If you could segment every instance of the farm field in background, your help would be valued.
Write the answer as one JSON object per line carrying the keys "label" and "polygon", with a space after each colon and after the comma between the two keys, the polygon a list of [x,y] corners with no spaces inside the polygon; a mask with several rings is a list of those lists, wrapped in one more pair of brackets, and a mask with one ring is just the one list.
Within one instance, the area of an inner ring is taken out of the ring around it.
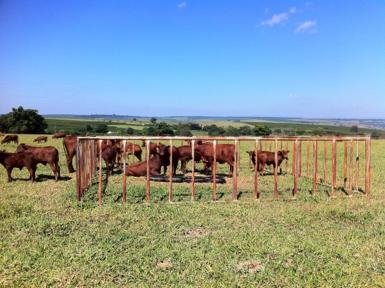
{"label": "farm field in background", "polygon": [[[384,170],[385,140],[372,141],[372,193],[368,198],[357,192],[350,199],[339,189],[335,199],[327,198],[325,186],[319,186],[318,193],[312,197],[309,193],[313,182],[301,177],[298,200],[291,200],[292,175],[279,176],[280,201],[273,201],[273,175],[261,176],[261,202],[252,201],[252,172],[249,167],[246,151],[253,149],[253,143],[241,143],[241,166],[239,181],[240,199],[236,202],[231,201],[232,178],[227,178],[227,184],[218,185],[219,203],[211,203],[211,184],[197,184],[197,201],[190,204],[190,184],[174,184],[174,204],[167,203],[167,193],[168,183],[152,183],[150,207],[144,204],[145,178],[127,178],[128,202],[125,208],[121,204],[121,193],[122,175],[117,172],[109,180],[101,208],[96,207],[95,186],[90,189],[81,207],[77,203],[75,195],[75,174],[68,174],[61,140],[51,140],[46,145],[54,145],[60,150],[60,162],[63,180],[54,182],[50,168],[39,166],[37,171],[38,181],[32,185],[27,179],[29,172],[14,170],[13,177],[24,179],[6,184],[6,170],[0,167],[0,254],[0,286],[35,286],[50,285],[93,286],[97,285],[110,286],[230,286],[238,285],[243,287],[322,286],[336,287],[347,286],[383,286],[385,282],[385,229]],[[338,145],[338,173],[337,182],[341,184],[342,145]],[[35,135],[20,135],[20,142],[31,143]],[[322,147],[319,147],[319,173],[322,178]],[[15,151],[16,145],[0,145],[8,151]],[[228,165],[219,165],[219,173],[227,173]],[[361,186],[363,187],[363,173],[361,172]],[[359,149],[363,157],[363,146]],[[307,169],[303,164],[303,175]],[[329,157],[327,165],[331,165]]]}
{"label": "farm field in background", "polygon": [[[240,121],[219,119],[197,119],[189,122],[197,123],[203,126],[216,125],[225,128],[230,126],[237,128],[244,126],[254,127],[256,125],[261,125],[266,126],[272,130],[273,134],[296,135],[312,135],[315,133],[318,135],[354,135],[349,126],[319,125],[308,123],[277,122],[259,121],[255,121],[248,119]],[[135,121],[131,120],[115,120],[91,118],[46,118],[48,126],[48,131],[52,132],[61,131],[65,131],[68,133],[75,133],[82,130],[85,131],[87,125],[94,127],[101,124],[106,124],[111,132],[116,135],[126,135],[127,128],[132,128],[139,132],[150,124],[149,119],[140,118]],[[383,138],[385,137],[385,131],[376,129],[364,128],[359,128],[359,134],[369,134],[374,133]],[[169,124],[188,123],[185,118],[180,121],[176,121],[175,119],[161,118],[157,122],[165,122]],[[203,130],[191,130],[191,133],[196,136],[203,136],[209,133]]]}

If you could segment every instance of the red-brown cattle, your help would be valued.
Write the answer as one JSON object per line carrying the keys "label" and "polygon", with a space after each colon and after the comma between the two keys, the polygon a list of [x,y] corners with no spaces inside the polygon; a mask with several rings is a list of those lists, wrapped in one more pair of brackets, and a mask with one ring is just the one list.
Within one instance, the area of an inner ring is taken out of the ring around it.
{"label": "red-brown cattle", "polygon": [[43,142],[47,142],[47,136],[40,136],[36,137],[33,141],[34,142],[40,143]]}
{"label": "red-brown cattle", "polygon": [[116,159],[117,155],[117,149],[115,145],[110,145],[112,146],[107,146],[103,149],[102,150],[102,158],[105,162],[107,171],[107,174],[111,175],[112,174]]}
{"label": "red-brown cattle", "polygon": [[22,143],[22,144],[18,145],[16,152],[30,152],[33,156],[35,159],[37,164],[41,164],[45,165],[48,163],[50,166],[53,173],[55,177],[55,181],[59,180],[60,176],[59,156],[59,152],[58,151],[55,147],[51,146],[41,147],[36,147],[28,145]]}
{"label": "red-brown cattle", "polygon": [[[170,166],[170,146],[167,146],[161,143],[157,144],[152,142],[150,142],[150,155],[154,155],[157,154],[157,148],[159,147],[163,148],[164,152],[160,157],[161,161],[161,165],[163,168],[163,173],[166,174],[167,172],[167,166]],[[177,167],[179,159],[178,150],[174,145],[172,149],[173,157],[172,155],[173,172],[174,176],[176,173]],[[142,147],[146,147],[145,141],[142,141]]]}
{"label": "red-brown cattle", "polygon": [[69,173],[71,173],[75,172],[75,170],[72,163],[73,158],[76,154],[77,144],[77,137],[72,135],[68,135],[64,137],[63,142],[63,147],[65,152],[67,165]]}
{"label": "red-brown cattle", "polygon": [[[178,150],[178,156],[181,163],[181,167],[180,169],[184,175],[186,172],[186,165],[191,159],[192,161],[192,150],[191,145],[184,145],[177,148]],[[197,150],[195,154],[194,152],[194,156],[195,162],[200,162],[201,160],[201,156],[199,152]],[[194,151],[195,152],[195,148]]]}
{"label": "red-brown cattle", "polygon": [[52,138],[55,139],[63,138],[67,135],[63,132],[57,132],[53,134]]}
{"label": "red-brown cattle", "polygon": [[[216,162],[221,164],[228,163],[230,172],[229,176],[232,176],[235,158],[234,156],[235,148],[235,144],[216,144]],[[207,174],[207,169],[212,166],[214,160],[213,143],[203,143],[195,146],[195,152],[201,155],[203,161],[206,165],[205,169]]]}
{"label": "red-brown cattle", "polygon": [[[273,165],[273,168],[275,168],[275,152],[267,151],[258,151],[258,154],[257,171],[261,173],[262,174],[267,166]],[[288,155],[289,151],[287,150],[283,150],[281,151],[277,151],[277,167],[280,167],[281,163],[285,160],[288,160]],[[247,151],[252,162],[255,169],[256,162],[255,151]],[[281,169],[280,168],[280,173],[282,173]]]}
{"label": "red-brown cattle", "polygon": [[17,144],[18,144],[18,135],[6,135],[2,141],[1,140],[1,144],[4,144],[13,142]]}
{"label": "red-brown cattle", "polygon": [[[128,142],[126,144],[126,151],[127,155],[133,155],[140,161],[142,161],[142,150],[140,146],[140,145],[134,143]],[[123,140],[117,140],[116,145],[118,149],[118,153],[116,162],[121,164],[121,160],[123,156],[124,149],[123,144]]]}
{"label": "red-brown cattle", "polygon": [[[155,153],[150,157],[149,162],[149,175],[152,176],[160,175],[162,164],[161,160],[161,156],[164,155],[166,148],[165,146],[155,147]],[[126,168],[125,174],[128,176],[133,176],[138,177],[147,175],[147,165],[146,161],[142,161],[142,162],[131,165],[130,166]]]}
{"label": "red-brown cattle", "polygon": [[35,177],[37,162],[33,156],[32,153],[24,151],[20,152],[13,153],[9,153],[4,151],[0,151],[0,163],[4,166],[7,171],[8,178],[8,182],[11,182],[13,180],[11,176],[13,168],[18,168],[21,170],[25,166],[28,170],[30,174],[30,178],[31,182],[35,182]]}

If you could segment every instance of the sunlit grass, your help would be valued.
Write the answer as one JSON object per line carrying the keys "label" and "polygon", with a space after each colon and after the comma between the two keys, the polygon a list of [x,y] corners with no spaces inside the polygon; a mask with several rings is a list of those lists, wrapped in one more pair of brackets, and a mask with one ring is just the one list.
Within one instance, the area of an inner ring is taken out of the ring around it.
{"label": "sunlit grass", "polygon": [[[7,183],[5,168],[0,169],[0,286],[14,287],[69,286],[124,286],[141,287],[178,286],[227,287],[231,286],[248,287],[382,287],[385,282],[385,207],[383,192],[385,141],[373,141],[373,183],[370,198],[356,192],[350,199],[341,190],[337,190],[337,198],[330,199],[327,195],[328,187],[320,186],[316,195],[311,196],[312,181],[302,176],[300,182],[300,193],[296,200],[292,200],[291,193],[293,177],[288,174],[279,177],[280,200],[276,201],[272,198],[273,177],[269,175],[260,178],[261,202],[252,200],[252,172],[248,167],[247,150],[253,147],[252,143],[242,144],[239,183],[240,198],[237,202],[231,201],[232,179],[228,178],[226,184],[218,185],[219,203],[211,203],[212,184],[197,184],[196,201],[191,203],[190,184],[173,184],[173,204],[167,203],[168,183],[151,183],[151,205],[145,205],[144,178],[128,178],[128,202],[124,208],[121,203],[122,175],[117,173],[110,178],[103,199],[103,207],[97,207],[95,186],[91,187],[81,206],[77,203],[75,195],[75,174],[67,174],[61,140],[51,140],[45,145],[54,145],[59,149],[61,169],[64,180],[55,183],[48,167],[38,166],[38,183],[30,184],[27,171],[13,171],[17,182]],[[342,145],[338,145],[338,184],[342,182]],[[319,146],[319,173],[322,177],[323,147]],[[33,135],[21,135],[21,142],[32,143]],[[221,165],[218,172],[228,172],[228,166]],[[16,145],[1,146],[12,152]],[[364,174],[360,170],[360,186],[363,186]],[[306,157],[306,147],[302,148],[304,160]],[[330,156],[326,165],[331,165]],[[302,172],[306,175],[306,164]]]}

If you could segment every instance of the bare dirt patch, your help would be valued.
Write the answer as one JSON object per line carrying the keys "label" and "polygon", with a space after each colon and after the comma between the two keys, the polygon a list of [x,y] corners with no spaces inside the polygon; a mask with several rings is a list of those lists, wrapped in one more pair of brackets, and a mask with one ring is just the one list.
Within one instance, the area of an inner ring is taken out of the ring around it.
{"label": "bare dirt patch", "polygon": [[184,233],[184,237],[190,239],[197,239],[202,238],[208,235],[209,233],[209,231],[201,227],[197,227],[199,228],[195,228],[187,230]]}
{"label": "bare dirt patch", "polygon": [[242,261],[238,263],[236,268],[237,272],[242,273],[246,273],[253,274],[262,271],[264,268],[264,266],[259,262],[255,260],[248,260],[246,261]]}
{"label": "bare dirt patch", "polygon": [[156,265],[158,268],[163,270],[168,269],[173,267],[173,265],[171,259],[165,259],[163,260],[158,262]]}

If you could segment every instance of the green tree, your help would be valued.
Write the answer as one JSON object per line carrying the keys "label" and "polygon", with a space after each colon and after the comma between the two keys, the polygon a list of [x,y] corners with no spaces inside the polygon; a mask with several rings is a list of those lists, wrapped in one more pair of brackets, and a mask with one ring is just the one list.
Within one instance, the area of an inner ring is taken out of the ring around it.
{"label": "green tree", "polygon": [[106,134],[108,132],[108,128],[107,124],[101,123],[103,124],[98,124],[95,129],[95,132],[101,134]]}
{"label": "green tree", "polygon": [[270,128],[266,126],[262,125],[257,125],[254,127],[254,131],[253,131],[255,136],[269,136],[272,132]]}
{"label": "green tree", "polygon": [[157,122],[157,118],[153,117],[150,119],[151,124],[153,124],[153,125]]}
{"label": "green tree", "polygon": [[21,105],[17,108],[13,108],[12,111],[4,115],[0,116],[0,130],[7,133],[30,133],[34,134],[39,133],[44,133],[48,126],[43,116],[39,115],[37,110],[31,109],[24,109]]}
{"label": "green tree", "polygon": [[126,131],[127,134],[130,135],[134,135],[135,134],[135,130],[131,127],[128,127]]}
{"label": "green tree", "polygon": [[352,127],[351,125],[350,131],[354,133],[358,133],[359,131],[359,129],[357,125],[353,125]]}
{"label": "green tree", "polygon": [[144,134],[148,136],[173,136],[175,135],[174,131],[170,125],[164,122],[160,122],[145,128],[144,130]]}
{"label": "green tree", "polygon": [[244,125],[244,126],[239,127],[239,134],[243,136],[253,135],[253,131],[251,127],[249,126]]}
{"label": "green tree", "polygon": [[87,133],[88,132],[92,132],[93,131],[93,127],[89,124],[87,124],[85,129]]}

